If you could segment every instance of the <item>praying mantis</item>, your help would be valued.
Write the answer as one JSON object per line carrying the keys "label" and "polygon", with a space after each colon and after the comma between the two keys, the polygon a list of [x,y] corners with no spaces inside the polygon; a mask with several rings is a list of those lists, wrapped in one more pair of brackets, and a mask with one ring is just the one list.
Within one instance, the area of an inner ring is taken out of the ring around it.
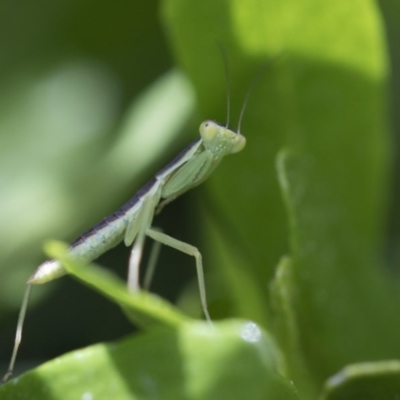
{"label": "praying mantis", "polygon": [[[123,241],[126,246],[132,246],[128,272],[128,289],[132,292],[140,291],[139,280],[139,268],[145,237],[150,237],[156,242],[167,245],[195,258],[201,305],[207,321],[211,322],[207,306],[202,259],[201,253],[196,247],[178,240],[152,227],[153,217],[161,211],[163,207],[184,193],[205,181],[212,173],[226,155],[238,153],[245,147],[246,139],[240,132],[240,126],[244,110],[248,101],[249,92],[245,99],[239,119],[237,132],[210,120],[202,122],[199,129],[200,137],[189,145],[151,179],[124,205],[117,211],[83,234],[70,245],[68,251],[70,257],[75,258],[84,263],[91,262],[107,251]],[[19,315],[13,351],[9,367],[0,384],[5,383],[12,375],[19,346],[21,342],[22,331],[32,286],[49,282],[66,274],[65,270],[60,262],[56,260],[48,260],[41,264],[35,271],[28,281]],[[229,119],[229,95],[228,97],[228,121]]]}

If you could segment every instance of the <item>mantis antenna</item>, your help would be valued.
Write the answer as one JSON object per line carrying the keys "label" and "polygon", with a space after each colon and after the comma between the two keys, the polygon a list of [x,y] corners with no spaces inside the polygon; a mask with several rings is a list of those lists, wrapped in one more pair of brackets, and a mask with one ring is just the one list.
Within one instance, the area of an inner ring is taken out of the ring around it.
{"label": "mantis antenna", "polygon": [[241,126],[245,110],[247,107],[250,98],[255,89],[256,86],[259,82],[266,71],[270,68],[284,56],[284,53],[280,53],[271,60],[266,61],[265,65],[261,67],[257,74],[253,79],[247,91],[239,116],[237,132],[239,135],[241,132]]}
{"label": "mantis antenna", "polygon": [[226,123],[225,128],[228,128],[230,123],[231,101],[231,88],[230,73],[227,55],[225,48],[220,44],[218,44],[218,47],[220,52],[224,70],[225,74],[226,90],[226,108],[227,112],[226,119]]}

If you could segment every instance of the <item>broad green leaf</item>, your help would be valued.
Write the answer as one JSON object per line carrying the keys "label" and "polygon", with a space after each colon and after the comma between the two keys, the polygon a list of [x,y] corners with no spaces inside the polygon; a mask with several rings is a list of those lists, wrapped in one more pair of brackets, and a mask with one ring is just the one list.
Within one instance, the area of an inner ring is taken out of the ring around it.
{"label": "broad green leaf", "polygon": [[[288,293],[292,299],[292,310],[299,334],[298,342],[308,366],[315,379],[321,380],[336,366],[342,366],[357,360],[372,360],[387,359],[400,354],[400,345],[398,339],[400,331],[400,322],[397,306],[386,287],[383,275],[376,269],[372,268],[372,260],[365,257],[368,249],[364,249],[361,242],[363,233],[354,221],[356,210],[350,215],[344,192],[341,200],[336,187],[344,182],[326,178],[326,166],[314,156],[281,152],[278,162],[278,170],[283,193],[288,209],[288,215],[292,231],[292,283]],[[350,191],[354,196],[357,191]]]}
{"label": "broad green leaf", "polygon": [[298,324],[295,305],[296,295],[296,290],[292,260],[288,256],[281,259],[277,268],[275,276],[270,286],[270,305],[273,317],[272,321],[273,331],[282,350],[285,355],[284,364],[285,375],[289,376],[295,381],[300,393],[305,394],[305,398],[311,398],[320,392],[320,388],[314,377],[310,374],[302,347],[301,338],[301,328]]}
{"label": "broad green leaf", "polygon": [[328,379],[324,387],[323,393],[320,400],[355,400],[359,399],[368,400],[395,400],[399,397],[400,389],[400,361],[396,360],[390,360],[392,361],[368,362],[346,366],[343,370]]}
{"label": "broad green leaf", "polygon": [[86,284],[94,288],[124,309],[131,320],[151,331],[146,335],[141,335],[115,345],[98,345],[63,356],[30,372],[0,388],[1,399],[13,398],[29,393],[29,398],[48,399],[92,398],[109,399],[139,398],[188,399],[240,399],[245,397],[249,399],[298,399],[293,386],[278,373],[279,362],[277,349],[272,339],[252,322],[227,322],[213,325],[203,322],[190,322],[165,302],[147,293],[142,292],[135,294],[129,293],[121,281],[107,271],[96,266],[82,265],[67,258],[67,245],[59,242],[49,242],[46,247],[48,253],[62,262],[67,271]]}
{"label": "broad green leaf", "polygon": [[376,0],[382,13],[382,18],[385,31],[386,43],[388,50],[390,61],[389,89],[390,93],[389,101],[390,119],[389,123],[391,128],[393,149],[392,176],[390,190],[390,202],[388,205],[387,227],[388,234],[386,240],[386,250],[392,268],[397,271],[400,265],[400,185],[398,185],[400,177],[400,167],[398,146],[400,135],[400,120],[398,111],[400,107],[400,46],[398,46],[400,38],[400,3],[396,0]]}
{"label": "broad green leaf", "polygon": [[[240,268],[244,270],[247,291],[264,293],[281,256],[292,251],[294,311],[290,312],[298,332],[299,351],[310,375],[320,384],[329,376],[350,362],[392,357],[400,355],[400,319],[396,312],[397,297],[393,297],[377,261],[381,250],[390,163],[390,154],[385,112],[387,68],[386,51],[379,12],[372,0],[321,2],[317,0],[292,1],[262,0],[216,2],[211,0],[194,3],[183,0],[165,0],[163,14],[172,47],[178,61],[193,82],[204,117],[224,120],[224,80],[216,43],[225,47],[230,66],[233,98],[232,115],[236,117],[249,83],[267,60],[283,54],[259,82],[244,117],[242,132],[249,141],[243,152],[226,161],[210,179],[210,190],[216,211],[212,216],[218,225],[222,239],[218,242],[218,255],[213,250],[213,258],[228,282],[232,282],[231,274]],[[289,218],[285,214],[275,175],[275,157],[283,146],[296,155],[280,162],[280,180]],[[240,290],[232,289],[232,301],[241,315],[252,314],[254,297],[249,303]],[[268,319],[268,301],[266,297],[262,305]],[[219,243],[227,244],[221,251]]]}
{"label": "broad green leaf", "polygon": [[[279,129],[279,119],[275,107],[277,91],[276,78],[277,68],[271,68],[256,87],[243,120],[242,133],[247,137],[247,145],[243,151],[224,160],[207,183],[214,212],[207,217],[202,218],[203,222],[213,220],[204,235],[205,249],[211,254],[206,265],[217,266],[222,276],[219,282],[223,285],[229,282],[242,280],[246,282],[246,292],[254,293],[260,303],[257,312],[257,321],[264,324],[266,319],[266,286],[280,257],[286,251],[286,238],[285,217],[274,174],[274,156],[283,137]],[[236,128],[240,109],[252,80],[269,59],[278,55],[282,47],[274,45],[276,34],[266,35],[264,31],[276,17],[265,1],[205,1],[192,3],[180,0],[166,0],[163,4],[163,15],[172,48],[177,60],[194,85],[197,96],[202,118],[214,119],[222,123],[226,123],[226,88],[223,63],[218,47],[222,47],[227,56],[232,97],[231,126]],[[253,298],[248,302],[237,285],[230,285],[221,292],[230,294],[229,310],[221,310],[221,315],[240,315],[248,318],[255,315]],[[255,46],[246,42],[258,34],[266,41]],[[217,303],[224,302],[215,293],[211,295]],[[265,15],[265,20],[258,20],[261,15]],[[217,235],[222,236],[217,239],[211,239]]]}
{"label": "broad green leaf", "polygon": [[199,322],[181,324],[177,330],[155,330],[145,335],[140,335],[109,345],[100,344],[76,351],[47,363],[0,388],[0,396],[2,400],[27,399],[53,400],[74,399],[139,399],[236,400],[290,400],[299,399],[293,386],[277,372],[276,350],[273,341],[254,324],[235,321],[217,323],[214,328],[205,323]]}
{"label": "broad green leaf", "polygon": [[[386,188],[386,140],[384,136],[383,99],[383,86],[385,75],[385,61],[379,17],[372,1],[339,1],[328,3],[314,0],[281,2],[263,0],[189,3],[183,0],[169,0],[164,2],[164,15],[171,44],[178,60],[194,84],[203,116],[224,121],[225,82],[216,43],[225,47],[229,63],[233,97],[232,115],[236,118],[251,81],[267,60],[283,54],[283,58],[273,65],[258,84],[244,117],[242,131],[249,141],[243,152],[225,161],[210,180],[213,199],[228,221],[230,228],[221,232],[231,244],[227,251],[248,258],[246,272],[255,286],[266,287],[280,258],[287,250],[286,220],[275,177],[274,160],[280,146],[289,145],[320,156],[337,180],[339,174],[346,176],[338,190],[337,197],[349,195],[348,186],[358,182],[356,193],[347,201],[353,209],[359,197],[363,199],[362,206],[355,207],[355,222],[362,231],[359,239],[362,246],[369,254],[363,254],[366,258],[376,255],[381,224],[383,192]],[[234,301],[247,302],[241,296]]]}

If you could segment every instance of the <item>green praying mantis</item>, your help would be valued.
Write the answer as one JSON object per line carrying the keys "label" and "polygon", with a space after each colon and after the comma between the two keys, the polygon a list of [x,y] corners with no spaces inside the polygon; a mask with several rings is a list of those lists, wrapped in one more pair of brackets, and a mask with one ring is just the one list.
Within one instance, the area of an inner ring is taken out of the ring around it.
{"label": "green praying mantis", "polygon": [[[140,290],[139,279],[139,269],[145,238],[150,237],[159,246],[154,246],[144,282],[144,288],[148,287],[155,265],[159,247],[161,243],[194,257],[196,265],[201,306],[206,320],[211,323],[211,319],[208,311],[201,253],[196,247],[178,240],[152,227],[153,217],[161,211],[163,207],[184,193],[205,181],[213,172],[226,155],[238,153],[246,146],[246,139],[240,132],[241,122],[251,93],[259,77],[256,77],[250,86],[243,103],[236,132],[228,128],[230,107],[229,84],[227,90],[227,124],[223,126],[211,120],[202,121],[199,129],[200,137],[185,148],[168,164],[151,179],[122,207],[76,239],[68,248],[69,256],[85,263],[91,262],[107,251],[123,241],[126,246],[132,246],[129,262],[127,285],[132,294]],[[7,371],[0,383],[4,384],[12,375],[19,346],[21,342],[23,326],[32,286],[49,282],[66,274],[65,270],[58,260],[47,260],[39,266],[28,280],[19,315],[11,360]]]}

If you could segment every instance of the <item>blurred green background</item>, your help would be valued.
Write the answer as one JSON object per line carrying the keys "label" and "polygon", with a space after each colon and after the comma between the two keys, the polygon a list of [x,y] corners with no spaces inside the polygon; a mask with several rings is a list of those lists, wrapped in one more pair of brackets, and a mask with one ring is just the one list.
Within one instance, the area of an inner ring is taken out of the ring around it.
{"label": "blurred green background", "polygon": [[[118,142],[126,131],[132,134],[129,121],[130,109],[137,96],[149,85],[172,67],[173,63],[160,23],[159,6],[156,2],[123,2],[103,3],[70,1],[54,4],[47,2],[33,3],[28,1],[23,3],[3,2],[0,13],[1,29],[0,158],[0,226],[0,264],[1,268],[0,293],[1,327],[0,334],[1,362],[8,362],[17,312],[26,280],[38,264],[45,259],[41,247],[45,239],[56,238],[70,241],[124,203],[161,166],[187,141],[179,140],[170,149],[149,160],[146,171],[135,169],[136,158],[147,159],[139,140],[136,153],[130,152],[129,144]],[[20,360],[44,360],[93,342],[114,339],[133,330],[119,309],[68,278],[35,291],[26,327],[30,332],[24,339]],[[122,247],[104,257],[104,264],[118,267],[125,276],[129,253]],[[169,296],[176,298],[180,284],[167,273],[161,286]],[[107,171],[104,165],[112,150],[125,149],[125,157],[131,165],[131,172],[123,155],[114,156],[115,171]],[[182,276],[191,276],[191,268],[182,268]],[[176,212],[187,209],[181,205],[171,207]],[[34,303],[40,298],[41,308],[36,309]],[[118,178],[117,169],[123,170],[123,177]],[[176,216],[170,218],[173,227]]]}
{"label": "blurred green background", "polygon": [[[43,259],[42,242],[50,237],[70,241],[124,203],[151,176],[197,135],[198,125],[205,117],[225,122],[225,75],[218,44],[226,50],[230,73],[233,128],[251,82],[268,61],[282,55],[266,72],[256,86],[243,119],[243,130],[249,142],[243,153],[228,158],[207,184],[170,204],[154,222],[170,235],[198,246],[204,256],[212,318],[242,317],[255,320],[278,335],[284,352],[303,347],[303,356],[287,361],[291,376],[303,380],[305,393],[349,362],[400,357],[400,344],[394,344],[400,330],[400,319],[397,315],[400,223],[398,181],[400,166],[398,155],[399,127],[400,5],[394,0],[319,3],[311,0],[298,2],[248,1],[79,2],[67,0],[61,3],[35,2],[5,3],[0,6],[0,249],[0,360],[6,365],[10,355],[17,315],[26,280]],[[133,331],[118,308],[68,277],[34,290],[17,367],[42,361],[92,343],[119,338]],[[153,290],[178,304],[189,314],[200,317],[193,259],[163,247]],[[98,261],[125,276],[129,250],[120,245]],[[282,323],[285,312],[285,275],[294,275],[295,327]],[[297,376],[302,361],[314,379]],[[174,69],[178,66],[190,77],[188,82]],[[275,274],[277,264],[284,277]],[[291,254],[292,260],[280,258]]]}

